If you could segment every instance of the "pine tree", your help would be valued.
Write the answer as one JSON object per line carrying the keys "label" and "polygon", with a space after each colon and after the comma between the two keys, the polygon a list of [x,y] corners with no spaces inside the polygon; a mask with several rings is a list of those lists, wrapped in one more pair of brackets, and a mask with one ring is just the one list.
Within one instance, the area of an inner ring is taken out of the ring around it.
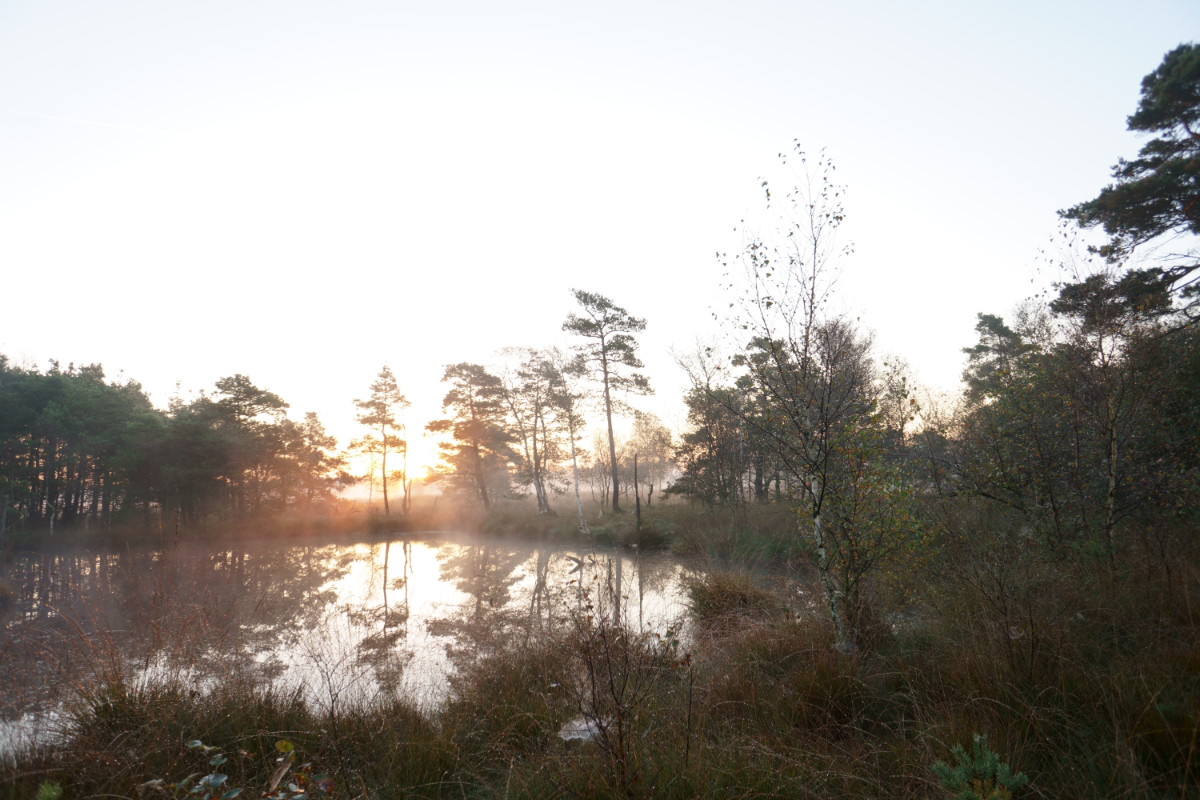
{"label": "pine tree", "polygon": [[586,341],[577,347],[577,351],[596,379],[602,384],[605,409],[613,488],[612,497],[612,510],[619,513],[618,466],[612,420],[614,402],[612,396],[614,391],[649,395],[651,391],[647,378],[640,373],[622,374],[622,368],[641,369],[644,365],[637,356],[638,343],[632,334],[645,331],[646,320],[632,316],[605,296],[580,290],[571,290],[583,312],[581,316],[571,312],[562,328]]}

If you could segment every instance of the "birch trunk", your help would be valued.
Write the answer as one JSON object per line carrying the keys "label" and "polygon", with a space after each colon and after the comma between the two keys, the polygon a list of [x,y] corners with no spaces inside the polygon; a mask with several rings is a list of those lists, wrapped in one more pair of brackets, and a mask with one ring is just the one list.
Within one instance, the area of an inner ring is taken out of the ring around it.
{"label": "birch trunk", "polygon": [[540,412],[535,415],[534,438],[536,445],[538,425],[540,421],[542,433],[542,448],[538,471],[538,483],[545,506],[545,513],[551,512],[549,504],[549,495],[546,488],[545,475],[547,467],[547,455],[550,451],[549,438],[544,414]]}
{"label": "birch trunk", "polygon": [[526,461],[529,466],[531,479],[535,492],[539,513],[544,513],[546,505],[543,495],[538,473],[538,457],[536,433],[536,422],[533,433],[532,454],[530,448],[530,437],[524,424],[524,418],[517,408],[513,392],[506,388],[509,408],[517,427],[518,433],[521,438]]}
{"label": "birch trunk", "polygon": [[[841,595],[830,566],[831,560],[827,543],[823,532],[821,515],[818,510],[813,516],[813,530],[817,551],[817,565],[829,608],[831,620],[835,629],[836,641],[835,648],[844,653],[853,652],[854,646],[849,637],[840,605]],[[817,505],[816,500],[820,491],[820,478],[813,478],[813,487],[810,491],[815,509]]]}
{"label": "birch trunk", "polygon": [[575,426],[573,418],[569,418],[569,432],[571,440],[571,451],[573,475],[574,490],[577,502],[577,509],[579,518],[580,530],[590,538],[590,531],[586,523],[584,515],[579,487],[579,481],[577,461],[577,454],[575,440]]}

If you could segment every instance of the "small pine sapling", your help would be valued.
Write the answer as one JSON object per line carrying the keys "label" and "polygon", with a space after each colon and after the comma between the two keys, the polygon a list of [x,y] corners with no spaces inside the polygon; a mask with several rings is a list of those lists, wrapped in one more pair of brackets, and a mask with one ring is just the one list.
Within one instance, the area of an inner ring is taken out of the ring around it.
{"label": "small pine sapling", "polygon": [[36,796],[36,800],[61,800],[63,793],[62,787],[58,782],[46,781],[40,784]]}
{"label": "small pine sapling", "polygon": [[987,747],[985,735],[974,734],[972,754],[968,755],[962,745],[955,745],[951,750],[958,763],[953,768],[941,761],[934,763],[931,768],[938,778],[942,788],[949,792],[953,800],[1011,800],[1014,792],[1029,781],[1024,773],[1012,774],[1009,766],[1001,761],[999,755]]}

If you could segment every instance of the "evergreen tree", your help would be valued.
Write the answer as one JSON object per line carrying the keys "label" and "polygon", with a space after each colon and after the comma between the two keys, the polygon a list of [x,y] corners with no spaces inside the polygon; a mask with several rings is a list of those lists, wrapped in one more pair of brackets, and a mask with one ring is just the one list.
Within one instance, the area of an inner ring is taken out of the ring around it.
{"label": "evergreen tree", "polygon": [[[1132,160],[1119,159],[1111,171],[1115,182],[1102,189],[1097,197],[1058,213],[1085,228],[1101,227],[1111,238],[1098,251],[1114,264],[1125,262],[1136,248],[1176,237],[1200,235],[1200,45],[1184,43],[1167,53],[1160,65],[1143,79],[1138,109],[1127,120],[1128,130],[1154,135]],[[1200,264],[1195,247],[1186,250],[1167,254],[1158,266],[1131,270],[1113,286],[1129,305],[1144,307],[1151,303],[1165,312],[1170,307],[1163,299],[1174,291],[1185,301],[1181,309],[1190,321],[1195,321],[1200,297],[1200,285],[1195,276]]]}
{"label": "evergreen tree", "polygon": [[507,480],[507,466],[518,459],[510,447],[511,436],[504,423],[503,385],[500,379],[478,364],[460,363],[446,366],[442,381],[452,386],[443,399],[443,412],[449,414],[446,418],[428,423],[427,430],[434,433],[450,434],[450,439],[439,442],[442,464],[430,477],[431,481],[448,483],[453,488],[469,491],[477,497],[484,508],[490,508],[493,493],[489,489],[501,475]]}
{"label": "evergreen tree", "polygon": [[632,334],[644,331],[646,320],[632,316],[605,296],[580,290],[572,290],[572,294],[581,307],[583,314],[570,313],[562,329],[585,340],[577,349],[583,362],[602,385],[607,428],[612,485],[612,510],[619,513],[619,480],[612,418],[614,402],[612,396],[614,391],[641,394],[652,393],[647,378],[639,373],[623,374],[623,368],[640,369],[645,367],[637,356],[638,343]]}
{"label": "evergreen tree", "polygon": [[[385,515],[390,515],[388,487],[387,457],[389,453],[399,451],[406,454],[407,443],[403,436],[402,426],[397,421],[396,414],[411,405],[399,388],[395,377],[389,365],[385,364],[374,382],[370,385],[370,395],[364,400],[353,400],[358,411],[356,421],[371,429],[377,443],[381,461],[382,485]],[[407,481],[407,476],[401,476],[402,481]]]}
{"label": "evergreen tree", "polygon": [[173,397],[166,410],[156,409],[140,385],[133,381],[107,381],[100,365],[62,368],[54,361],[46,372],[16,368],[0,355],[0,531],[16,526],[53,532],[55,525],[108,525],[117,520],[149,522],[156,514],[178,514],[184,521],[199,522],[210,518],[235,519],[329,500],[340,479],[340,461],[329,453],[335,444],[312,413],[300,424],[286,418],[287,404],[275,394],[257,387],[243,374],[218,380],[213,396],[203,393],[189,402]]}

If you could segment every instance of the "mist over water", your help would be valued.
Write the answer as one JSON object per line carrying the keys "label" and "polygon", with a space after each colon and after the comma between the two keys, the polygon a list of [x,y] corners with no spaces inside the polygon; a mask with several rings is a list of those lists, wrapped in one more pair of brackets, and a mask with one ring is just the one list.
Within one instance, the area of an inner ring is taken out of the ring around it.
{"label": "mist over water", "polygon": [[315,705],[399,696],[430,707],[447,697],[456,665],[547,626],[565,625],[572,610],[615,616],[632,627],[660,632],[683,618],[685,581],[692,570],[670,553],[554,546],[535,542],[485,540],[464,536],[351,543],[311,540],[180,543],[164,547],[71,548],[54,552],[22,553],[4,567],[3,581],[16,593],[0,633],[0,748],[11,753],[20,741],[52,735],[79,689],[114,676],[135,683],[182,676],[199,692],[219,681],[242,680],[302,694]]}

